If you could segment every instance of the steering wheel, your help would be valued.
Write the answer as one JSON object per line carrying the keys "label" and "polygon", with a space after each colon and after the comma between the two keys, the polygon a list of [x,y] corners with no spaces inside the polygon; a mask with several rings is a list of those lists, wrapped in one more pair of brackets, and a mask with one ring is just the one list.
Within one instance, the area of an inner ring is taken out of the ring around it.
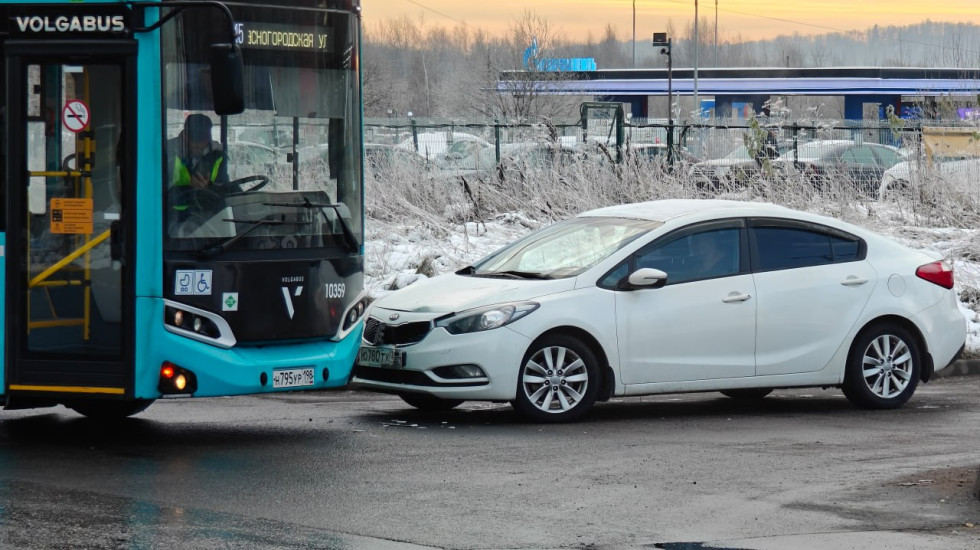
{"label": "steering wheel", "polygon": [[[225,183],[215,183],[211,185],[210,189],[220,194],[243,193],[254,192],[266,186],[269,182],[269,177],[265,175],[251,175]],[[257,182],[257,184],[246,189],[242,187],[245,184],[252,183]]]}

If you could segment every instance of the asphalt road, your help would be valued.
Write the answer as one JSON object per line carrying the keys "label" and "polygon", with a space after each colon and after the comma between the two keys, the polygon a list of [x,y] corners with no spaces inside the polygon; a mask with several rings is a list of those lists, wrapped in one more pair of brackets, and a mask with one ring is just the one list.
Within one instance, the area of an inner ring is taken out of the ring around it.
{"label": "asphalt road", "polygon": [[522,422],[507,405],[467,403],[458,410],[436,415],[414,412],[395,398],[354,391],[158,402],[136,418],[107,427],[62,408],[0,412],[0,547],[5,549],[90,548],[146,549],[167,548],[377,549],[421,548],[752,548],[871,548],[972,549],[980,545],[980,503],[971,494],[980,460],[980,375],[939,379],[923,386],[904,409],[874,412],[856,410],[835,390],[779,390],[758,404],[745,405],[713,393],[624,399],[598,405],[587,421],[569,425],[536,425]]}

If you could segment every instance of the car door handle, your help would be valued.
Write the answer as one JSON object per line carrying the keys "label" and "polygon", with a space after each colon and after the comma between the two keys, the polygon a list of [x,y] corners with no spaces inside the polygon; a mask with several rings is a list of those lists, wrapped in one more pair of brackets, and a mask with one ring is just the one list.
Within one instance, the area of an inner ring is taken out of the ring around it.
{"label": "car door handle", "polygon": [[726,297],[721,300],[725,303],[743,302],[749,300],[751,297],[751,295],[746,293],[747,294],[737,293],[733,292]]}
{"label": "car door handle", "polygon": [[845,286],[857,286],[862,285],[868,282],[868,279],[855,277],[852,276],[842,281],[841,284]]}

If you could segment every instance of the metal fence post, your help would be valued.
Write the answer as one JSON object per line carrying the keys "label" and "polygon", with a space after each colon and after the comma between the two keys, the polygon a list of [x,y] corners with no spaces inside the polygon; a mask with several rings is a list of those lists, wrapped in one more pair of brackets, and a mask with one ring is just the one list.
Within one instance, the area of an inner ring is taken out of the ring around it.
{"label": "metal fence post", "polygon": [[623,147],[625,134],[624,129],[624,119],[625,119],[623,106],[621,104],[615,113],[616,139],[617,163],[623,163]]}
{"label": "metal fence post", "polygon": [[499,119],[494,119],[494,133],[495,155],[496,163],[499,164],[501,160],[501,143],[500,126]]}
{"label": "metal fence post", "polygon": [[794,165],[794,169],[799,169],[798,152],[798,137],[799,127],[797,122],[794,122],[792,128],[792,142]]}
{"label": "metal fence post", "polygon": [[417,125],[416,121],[413,117],[410,121],[412,134],[413,143],[416,153],[420,153],[419,147]]}

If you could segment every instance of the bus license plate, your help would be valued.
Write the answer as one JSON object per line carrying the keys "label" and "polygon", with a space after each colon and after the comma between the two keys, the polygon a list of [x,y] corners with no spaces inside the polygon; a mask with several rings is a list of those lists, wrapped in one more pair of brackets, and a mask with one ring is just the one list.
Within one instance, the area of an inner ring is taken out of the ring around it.
{"label": "bus license plate", "polygon": [[366,347],[362,347],[359,352],[359,356],[358,361],[360,365],[372,367],[393,368],[402,368],[401,354],[397,351],[393,349]]}
{"label": "bus license plate", "polygon": [[294,368],[292,369],[283,369],[273,370],[273,388],[284,388],[305,387],[314,385],[314,368]]}

